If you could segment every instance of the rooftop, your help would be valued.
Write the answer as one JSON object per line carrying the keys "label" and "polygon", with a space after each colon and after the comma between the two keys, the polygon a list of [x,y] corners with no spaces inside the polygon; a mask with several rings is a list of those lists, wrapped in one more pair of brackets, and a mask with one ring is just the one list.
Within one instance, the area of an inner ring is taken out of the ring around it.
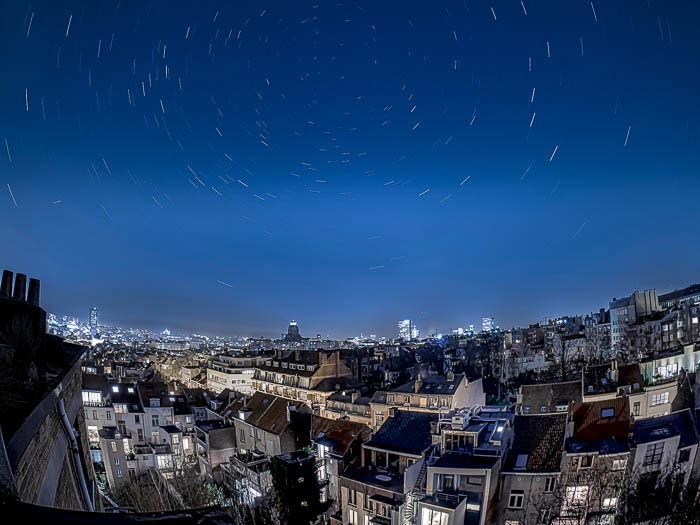
{"label": "rooftop", "polygon": [[558,472],[560,468],[567,418],[566,414],[516,416],[514,422],[514,439],[510,450],[505,459],[503,471]]}
{"label": "rooftop", "polygon": [[431,432],[431,423],[436,423],[439,417],[436,413],[413,412],[397,410],[395,415],[387,420],[366,445],[399,453],[404,453],[414,455],[419,455],[431,446],[432,441]]}
{"label": "rooftop", "polygon": [[673,413],[667,415],[638,421],[634,423],[632,431],[633,433],[633,443],[640,444],[662,440],[677,436],[680,437],[679,447],[684,447],[699,443],[694,421],[688,408],[682,411]]}

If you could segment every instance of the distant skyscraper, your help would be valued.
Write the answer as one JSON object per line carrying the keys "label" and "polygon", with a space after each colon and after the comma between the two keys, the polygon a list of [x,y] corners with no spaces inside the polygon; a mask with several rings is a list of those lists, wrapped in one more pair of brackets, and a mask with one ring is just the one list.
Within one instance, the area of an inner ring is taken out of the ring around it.
{"label": "distant skyscraper", "polygon": [[90,311],[89,324],[90,329],[94,331],[95,330],[97,329],[98,323],[98,311],[97,307],[92,307]]}
{"label": "distant skyscraper", "polygon": [[491,332],[496,328],[495,321],[494,317],[484,317],[482,320],[482,331],[485,332]]}
{"label": "distant skyscraper", "polygon": [[398,322],[398,328],[399,338],[404,340],[408,340],[417,339],[420,337],[420,332],[416,325],[409,319],[405,319]]}

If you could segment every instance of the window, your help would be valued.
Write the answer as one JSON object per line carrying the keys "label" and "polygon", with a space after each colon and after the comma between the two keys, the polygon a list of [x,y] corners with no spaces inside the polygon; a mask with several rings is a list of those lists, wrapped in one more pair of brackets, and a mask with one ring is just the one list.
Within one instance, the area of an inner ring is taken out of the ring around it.
{"label": "window", "polygon": [[448,525],[449,520],[449,516],[447,513],[434,509],[423,507],[421,517],[421,525]]}
{"label": "window", "polygon": [[475,485],[480,486],[482,483],[482,478],[480,477],[475,477],[469,476],[467,479],[467,483],[470,485]]}
{"label": "window", "polygon": [[615,412],[614,408],[605,408],[601,409],[601,418],[610,418],[614,417],[615,413]]}
{"label": "window", "polygon": [[528,455],[526,454],[518,454],[516,458],[515,469],[517,470],[521,470],[526,468],[527,463],[528,459]]}
{"label": "window", "polygon": [[191,424],[192,422],[191,416],[185,416],[185,421],[187,424]]}
{"label": "window", "polygon": [[348,509],[348,524],[351,525],[358,525],[358,515],[356,510],[354,509]]}
{"label": "window", "polygon": [[594,459],[592,455],[588,455],[586,456],[582,456],[580,459],[579,468],[591,468],[593,464],[593,459]]}
{"label": "window", "polygon": [[612,497],[608,498],[604,498],[602,504],[602,508],[605,509],[611,509],[615,507],[616,507],[618,498],[616,497]]}
{"label": "window", "polygon": [[126,404],[115,404],[114,407],[115,413],[121,413],[119,414],[128,413],[127,406]]}
{"label": "window", "polygon": [[587,504],[588,490],[588,486],[571,486],[566,488],[565,500],[562,506],[562,515],[566,515],[569,511],[578,507],[584,506]]}
{"label": "window", "polygon": [[157,415],[152,415],[152,426],[155,427],[159,426],[159,416]]}
{"label": "window", "polygon": [[550,493],[554,491],[555,483],[555,477],[551,476],[545,478],[545,482],[544,491],[546,493]]}
{"label": "window", "polygon": [[157,468],[160,470],[167,470],[172,468],[172,457],[169,455],[157,455],[156,460]]}
{"label": "window", "polygon": [[94,410],[92,412],[92,418],[95,420],[99,419],[98,418],[97,412],[98,411]]}
{"label": "window", "polygon": [[180,443],[180,438],[178,434],[173,434],[172,437],[172,444],[176,445]]}
{"label": "window", "polygon": [[240,429],[240,442],[244,444],[245,442],[245,431],[244,429]]}
{"label": "window", "polygon": [[119,462],[119,457],[117,456],[116,455],[113,459],[114,465],[119,465],[120,461]]}
{"label": "window", "polygon": [[143,428],[137,428],[137,438],[139,442],[145,441],[144,440]]}
{"label": "window", "polygon": [[547,411],[547,406],[541,406],[541,410],[540,408],[541,413],[546,413]]}
{"label": "window", "polygon": [[135,420],[135,424],[140,424],[140,414],[139,416],[138,414],[134,416]]}
{"label": "window", "polygon": [[152,407],[160,407],[160,398],[155,397],[151,397],[149,400],[149,406]]}
{"label": "window", "polygon": [[653,394],[652,396],[652,400],[651,404],[652,406],[656,406],[661,404],[665,404],[669,402],[669,393],[668,391],[657,394]]}
{"label": "window", "polygon": [[115,393],[119,393],[119,386],[117,385],[113,385],[112,388],[112,392]]}
{"label": "window", "polygon": [[646,453],[645,454],[643,464],[645,466],[652,466],[660,464],[663,455],[664,447],[664,442],[647,445]]}
{"label": "window", "polygon": [[635,416],[639,416],[640,414],[640,402],[634,402],[633,407],[633,415]]}
{"label": "window", "polygon": [[613,460],[612,470],[615,471],[623,470],[626,468],[627,464],[627,459],[616,459],[618,460]]}
{"label": "window", "polygon": [[99,438],[98,427],[96,426],[87,426],[88,437],[89,441],[93,443],[97,443],[99,442]]}
{"label": "window", "polygon": [[351,505],[356,506],[357,504],[357,493],[354,489],[349,489],[348,494],[348,503]]}
{"label": "window", "polygon": [[524,490],[511,490],[509,498],[508,508],[515,509],[520,509],[523,507],[524,497]]}
{"label": "window", "polygon": [[107,420],[111,420],[112,419],[111,417],[111,413],[110,411],[106,411],[106,418]]}
{"label": "window", "polygon": [[117,446],[115,441],[112,441],[111,443],[111,447],[113,452],[117,452]]}
{"label": "window", "polygon": [[122,470],[117,468],[115,472],[117,477],[121,478],[122,476]]}
{"label": "window", "polygon": [[442,475],[442,490],[447,492],[455,490],[454,489],[454,475],[452,474],[446,474]]}
{"label": "window", "polygon": [[690,449],[684,449],[679,451],[678,462],[680,463],[684,463],[688,461],[689,461],[690,455]]}
{"label": "window", "polygon": [[97,392],[83,391],[82,395],[83,403],[86,404],[100,404],[102,400],[101,396],[101,392]]}

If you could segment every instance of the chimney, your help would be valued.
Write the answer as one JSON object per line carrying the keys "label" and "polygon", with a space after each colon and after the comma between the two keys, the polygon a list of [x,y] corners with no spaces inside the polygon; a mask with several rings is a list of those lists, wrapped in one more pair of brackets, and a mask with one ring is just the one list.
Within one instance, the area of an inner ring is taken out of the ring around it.
{"label": "chimney", "polygon": [[419,375],[420,376],[416,377],[414,385],[414,389],[415,393],[418,393],[422,387],[423,381],[422,377]]}
{"label": "chimney", "polygon": [[296,412],[296,408],[297,407],[292,404],[288,404],[286,408],[286,414],[287,422],[291,422],[292,420],[292,414]]}
{"label": "chimney", "polygon": [[19,301],[26,301],[26,274],[17,273],[15,279],[14,287],[13,292],[13,299]]}
{"label": "chimney", "polygon": [[2,283],[0,289],[0,296],[9,298],[12,294],[12,290],[13,272],[8,270],[4,270],[2,277]]}
{"label": "chimney", "polygon": [[27,302],[38,307],[40,303],[40,281],[37,279],[31,278],[29,283]]}

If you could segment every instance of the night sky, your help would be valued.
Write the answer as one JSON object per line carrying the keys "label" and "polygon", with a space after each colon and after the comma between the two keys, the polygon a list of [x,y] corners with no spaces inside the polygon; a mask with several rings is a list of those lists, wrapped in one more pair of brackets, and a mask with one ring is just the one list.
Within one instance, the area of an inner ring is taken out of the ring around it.
{"label": "night sky", "polygon": [[493,315],[502,327],[527,324],[547,316],[586,313],[636,289],[655,287],[661,292],[700,281],[699,97],[700,5],[696,0],[550,1],[515,0],[308,2],[49,1],[4,3],[0,25],[0,266],[42,279],[42,303],[48,311],[87,318],[90,305],[97,305],[104,323],[214,334],[278,335],[292,318],[298,320],[303,335],[394,335],[398,318],[411,317],[424,332],[479,323],[483,315]]}

